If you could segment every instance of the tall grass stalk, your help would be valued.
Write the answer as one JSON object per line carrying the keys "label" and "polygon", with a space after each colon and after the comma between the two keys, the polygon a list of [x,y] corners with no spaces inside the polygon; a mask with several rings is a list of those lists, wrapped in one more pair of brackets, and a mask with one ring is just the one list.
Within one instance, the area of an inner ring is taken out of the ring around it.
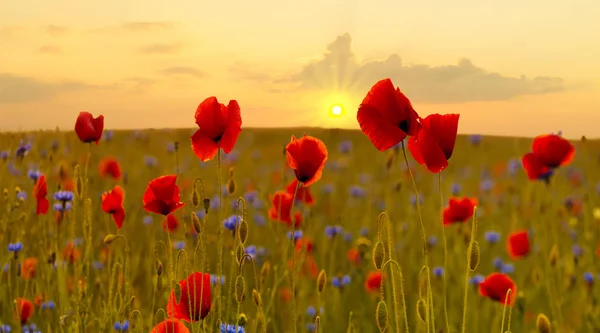
{"label": "tall grass stalk", "polygon": [[293,332],[296,333],[297,331],[297,308],[296,285],[296,251],[295,247],[296,243],[295,241],[296,223],[295,214],[294,212],[297,193],[302,183],[298,181],[293,194],[291,207],[292,233],[290,242],[292,249],[292,270],[291,274],[292,294],[292,314]]}
{"label": "tall grass stalk", "polygon": [[472,220],[472,228],[471,233],[470,240],[467,253],[467,266],[466,270],[464,288],[465,288],[463,302],[462,326],[461,331],[462,333],[466,333],[467,317],[467,311],[469,284],[469,277],[471,269],[471,255],[470,250],[474,243],[475,239],[475,235],[477,231],[477,207],[474,207],[474,210]]}

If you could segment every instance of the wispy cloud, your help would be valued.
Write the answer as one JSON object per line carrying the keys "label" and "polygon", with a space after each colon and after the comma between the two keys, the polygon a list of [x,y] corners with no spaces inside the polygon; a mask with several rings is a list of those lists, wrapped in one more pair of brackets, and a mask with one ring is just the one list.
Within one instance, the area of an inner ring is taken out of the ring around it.
{"label": "wispy cloud", "polygon": [[43,27],[43,28],[46,33],[51,35],[54,36],[60,36],[65,34],[69,32],[69,28],[65,26],[55,25],[47,25]]}
{"label": "wispy cloud", "polygon": [[172,30],[175,28],[176,24],[173,22],[149,21],[143,22],[129,22],[122,24],[120,28],[124,30],[135,32],[150,32]]}
{"label": "wispy cloud", "polygon": [[0,73],[0,104],[22,103],[49,99],[57,95],[68,92],[93,88],[99,88],[96,86],[77,81],[45,82],[31,77],[19,76],[7,73]]}
{"label": "wispy cloud", "polygon": [[[283,92],[305,90],[331,90],[347,92],[353,94],[364,94],[378,80],[389,77],[413,100],[428,103],[453,103],[475,101],[509,100],[517,96],[543,94],[563,91],[568,88],[562,78],[548,76],[529,78],[525,76],[511,77],[488,71],[476,66],[471,60],[464,58],[454,65],[434,66],[420,64],[416,65],[406,65],[398,54],[392,54],[381,60],[359,63],[351,50],[351,36],[346,34],[336,38],[327,48],[321,59],[308,63],[295,73],[272,81],[280,86]],[[241,71],[240,76],[247,79],[251,77],[248,72]],[[260,81],[265,79],[259,75],[254,79]]]}
{"label": "wispy cloud", "polygon": [[179,52],[183,46],[179,44],[153,43],[155,44],[150,44],[143,46],[139,49],[139,52],[145,54],[171,54]]}
{"label": "wispy cloud", "polygon": [[37,53],[46,54],[56,54],[61,53],[62,49],[60,46],[56,45],[44,45],[39,48],[38,47]]}
{"label": "wispy cloud", "polygon": [[206,76],[206,74],[200,70],[192,67],[180,66],[174,66],[176,67],[172,67],[166,68],[160,71],[163,75],[171,76],[184,75],[191,76],[197,78],[202,78]]}

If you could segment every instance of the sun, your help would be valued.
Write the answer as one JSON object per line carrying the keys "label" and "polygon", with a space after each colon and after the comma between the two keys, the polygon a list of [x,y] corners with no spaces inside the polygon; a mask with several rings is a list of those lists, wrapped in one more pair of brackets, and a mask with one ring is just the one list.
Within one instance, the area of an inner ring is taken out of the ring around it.
{"label": "sun", "polygon": [[335,104],[330,108],[329,113],[331,117],[339,117],[343,115],[344,113],[344,108],[339,104]]}

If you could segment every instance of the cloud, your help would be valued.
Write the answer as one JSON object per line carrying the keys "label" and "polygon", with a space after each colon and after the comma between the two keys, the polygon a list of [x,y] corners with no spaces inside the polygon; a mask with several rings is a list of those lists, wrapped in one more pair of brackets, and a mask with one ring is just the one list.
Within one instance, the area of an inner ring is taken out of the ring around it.
{"label": "cloud", "polygon": [[206,76],[207,75],[203,72],[195,68],[191,67],[179,66],[175,66],[177,67],[172,67],[164,69],[160,72],[164,75],[171,76],[185,75],[192,76],[198,78],[202,78]]}
{"label": "cloud", "polygon": [[56,45],[44,45],[39,48],[38,48],[37,52],[43,54],[56,54],[61,53],[61,47]]}
{"label": "cloud", "polygon": [[11,26],[6,26],[0,27],[0,38],[9,38],[16,37],[17,34],[25,30],[23,27],[14,25],[9,25]]}
{"label": "cloud", "polygon": [[273,77],[271,75],[251,69],[253,66],[246,64],[237,63],[230,67],[229,70],[230,72],[235,74],[237,78],[245,80],[261,82],[268,82],[273,81]]}
{"label": "cloud", "polygon": [[49,99],[62,93],[98,87],[84,83],[75,81],[66,81],[53,83],[51,82],[45,82],[29,77],[18,76],[7,73],[0,73],[0,104],[23,103]]}
{"label": "cloud", "polygon": [[468,59],[462,59],[455,65],[436,66],[404,64],[400,56],[394,53],[382,60],[359,63],[351,49],[351,36],[346,34],[338,37],[327,48],[321,59],[309,63],[296,73],[273,81],[274,84],[287,85],[292,90],[336,90],[356,94],[365,94],[372,85],[379,80],[388,77],[408,95],[412,100],[427,103],[454,103],[472,101],[508,100],[521,95],[532,95],[559,92],[566,89],[564,79],[556,77],[511,77],[488,71],[476,66]]}
{"label": "cloud", "polygon": [[128,22],[121,25],[121,29],[133,32],[150,32],[171,30],[175,28],[175,24],[172,22],[165,22],[157,21],[151,22],[150,20],[146,22]]}
{"label": "cloud", "polygon": [[44,31],[48,34],[52,35],[53,36],[60,36],[65,34],[68,33],[69,29],[68,28],[64,26],[54,25],[47,25],[45,26],[44,27]]}
{"label": "cloud", "polygon": [[168,44],[157,43],[153,44],[149,44],[144,46],[139,49],[139,52],[145,54],[171,54],[176,53],[181,49],[181,45],[179,44]]}

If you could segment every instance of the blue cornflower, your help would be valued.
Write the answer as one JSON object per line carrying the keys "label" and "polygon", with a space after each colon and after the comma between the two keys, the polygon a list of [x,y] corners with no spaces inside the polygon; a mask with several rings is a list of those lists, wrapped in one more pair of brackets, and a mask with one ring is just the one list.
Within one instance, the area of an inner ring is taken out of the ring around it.
{"label": "blue cornflower", "polygon": [[104,264],[100,261],[96,261],[92,262],[92,267],[97,270],[102,270],[104,268]]}
{"label": "blue cornflower", "polygon": [[453,196],[455,196],[459,195],[462,189],[462,188],[461,184],[457,183],[453,183],[451,186],[451,190],[450,191]]}
{"label": "blue cornflower", "polygon": [[342,227],[338,225],[339,226],[326,226],[325,229],[325,233],[328,238],[331,238],[343,233],[343,229]]}
{"label": "blue cornflower", "polygon": [[186,245],[185,241],[176,241],[178,242],[174,242],[173,245],[174,249],[178,250],[182,250],[185,249]]}
{"label": "blue cornflower", "polygon": [[29,178],[35,182],[41,177],[42,173],[38,170],[30,169],[28,172],[28,178]]}
{"label": "blue cornflower", "polygon": [[228,155],[227,153],[223,154],[223,159],[227,162],[231,163],[236,162],[239,158],[240,155],[238,151],[236,150],[232,150]]}
{"label": "blue cornflower", "polygon": [[497,257],[493,259],[493,266],[497,269],[501,269],[503,265],[503,261],[502,258],[498,257]]}
{"label": "blue cornflower", "polygon": [[220,196],[218,195],[216,195],[212,197],[210,201],[210,208],[213,209],[219,209],[220,200]]}
{"label": "blue cornflower", "polygon": [[224,285],[225,281],[225,276],[221,276],[221,278],[220,278],[216,275],[212,274],[214,275],[210,275],[211,286],[212,285],[217,285],[215,284],[220,283],[222,285]]}
{"label": "blue cornflower", "polygon": [[333,184],[329,183],[326,184],[321,187],[321,189],[322,193],[327,194],[328,194],[332,193],[334,189]]}
{"label": "blue cornflower", "polygon": [[144,157],[144,164],[149,168],[153,168],[157,166],[158,164],[158,160],[156,157],[147,155],[147,156]]}
{"label": "blue cornflower", "polygon": [[315,330],[315,324],[311,322],[307,322],[309,323],[306,323],[306,327],[307,331],[312,332],[316,331]]}
{"label": "blue cornflower", "polygon": [[332,281],[331,279],[332,286],[338,288],[342,286],[341,283],[341,279],[338,277],[332,277]]}
{"label": "blue cornflower", "polygon": [[495,184],[494,180],[490,179],[484,179],[480,184],[480,190],[483,192],[488,192],[492,190]]}
{"label": "blue cornflower", "polygon": [[579,245],[575,244],[572,247],[572,252],[575,257],[578,257],[582,255],[583,251],[581,247]]}
{"label": "blue cornflower", "polygon": [[103,135],[102,139],[107,142],[111,142],[114,137],[114,132],[111,130],[105,130],[103,134]]}
{"label": "blue cornflower", "polygon": [[511,263],[504,263],[500,269],[500,272],[504,274],[509,274],[514,273],[514,265]]}
{"label": "blue cornflower", "polygon": [[175,143],[171,142],[167,144],[166,148],[167,152],[172,153],[176,152],[175,151]]}
{"label": "blue cornflower", "polygon": [[363,188],[357,185],[353,185],[349,187],[349,192],[351,196],[357,198],[361,198],[365,197],[366,193],[366,190]]}
{"label": "blue cornflower", "polygon": [[287,236],[288,239],[292,239],[293,237],[294,244],[303,236],[303,232],[300,230],[296,230],[292,235],[292,231],[288,231]]}
{"label": "blue cornflower", "polygon": [[244,194],[244,198],[247,204],[252,205],[257,201],[259,200],[257,191],[249,191]]}
{"label": "blue cornflower", "polygon": [[481,144],[483,138],[482,135],[478,134],[474,134],[469,137],[469,139],[470,143],[475,146]]}
{"label": "blue cornflower", "polygon": [[[411,194],[409,198],[411,205],[415,206],[417,204],[417,200],[415,195],[413,194]],[[420,193],[419,195],[419,204],[422,204],[424,199],[422,195]]]}
{"label": "blue cornflower", "polygon": [[361,173],[359,176],[359,182],[362,184],[367,184],[371,182],[371,175],[367,173]]}
{"label": "blue cornflower", "polygon": [[8,246],[8,251],[10,252],[14,252],[16,253],[22,251],[23,248],[23,244],[20,242],[16,242],[18,243],[9,243]]}
{"label": "blue cornflower", "polygon": [[350,284],[351,280],[351,277],[348,275],[344,275],[341,280],[341,282],[340,280],[342,286],[346,286],[346,285]]}
{"label": "blue cornflower", "polygon": [[249,246],[245,248],[245,253],[249,255],[250,255],[250,257],[254,259],[256,257],[257,253],[257,249],[255,245],[249,245]]}
{"label": "blue cornflower", "polygon": [[65,202],[69,202],[73,200],[74,198],[74,193],[71,191],[64,191],[62,190],[54,193],[54,198],[56,201]]}
{"label": "blue cornflower", "polygon": [[497,243],[500,239],[500,235],[498,232],[494,231],[489,231],[485,233],[485,237],[486,241],[492,244],[493,244]]}
{"label": "blue cornflower", "polygon": [[32,147],[31,143],[27,143],[26,145],[22,139],[20,143],[20,144],[15,153],[16,156],[22,158],[30,151]]}
{"label": "blue cornflower", "polygon": [[144,215],[143,222],[145,225],[149,225],[152,224],[153,220],[153,217],[149,215],[145,216]]}
{"label": "blue cornflower", "polygon": [[360,231],[360,235],[361,237],[365,237],[368,236],[369,232],[368,228],[366,227],[362,227]]}
{"label": "blue cornflower", "polygon": [[[41,304],[41,308],[42,310],[46,309],[51,310],[55,309],[55,303],[52,301],[48,301]],[[1,329],[0,331],[1,333]]]}
{"label": "blue cornflower", "polygon": [[267,251],[265,247],[261,246],[259,246],[256,251],[257,256],[262,257],[266,255],[267,253]]}
{"label": "blue cornflower", "polygon": [[310,305],[307,309],[307,315],[310,317],[314,317],[316,315],[316,311],[315,307],[311,306]]}
{"label": "blue cornflower", "polygon": [[22,200],[23,201],[27,199],[27,193],[21,190],[22,191],[17,192],[16,196],[18,200]]}
{"label": "blue cornflower", "polygon": [[241,217],[237,215],[232,215],[223,221],[223,223],[224,227],[229,230],[234,231],[237,226],[241,223]]}
{"label": "blue cornflower", "polygon": [[589,272],[585,272],[584,275],[584,281],[589,284],[595,283],[594,282],[594,278],[593,274]]}
{"label": "blue cornflower", "polygon": [[264,216],[263,215],[259,213],[255,213],[253,217],[256,224],[260,226],[264,226],[266,224],[266,220]]}
{"label": "blue cornflower", "polygon": [[351,242],[353,238],[353,237],[352,233],[348,232],[345,232],[344,235],[344,241],[349,242]]}
{"label": "blue cornflower", "polygon": [[469,278],[469,284],[472,285],[476,286],[483,282],[485,279],[486,278],[482,275],[478,274],[474,276]]}
{"label": "blue cornflower", "polygon": [[7,160],[10,155],[10,152],[5,150],[6,151],[0,151],[0,159],[5,160]]}
{"label": "blue cornflower", "polygon": [[436,236],[432,235],[427,238],[427,244],[432,247],[436,245],[437,245],[438,240]]}
{"label": "blue cornflower", "polygon": [[8,333],[12,331],[12,327],[9,325],[4,324],[0,325],[0,332],[3,333]]}
{"label": "blue cornflower", "polygon": [[338,148],[339,152],[343,154],[347,154],[350,153],[353,147],[353,145],[352,141],[348,140],[346,140],[339,143]]}
{"label": "blue cornflower", "polygon": [[22,332],[25,333],[41,333],[41,331],[37,328],[36,324],[32,324],[34,323],[31,324],[22,326]]}
{"label": "blue cornflower", "polygon": [[129,322],[130,321],[126,320],[122,322],[115,322],[113,326],[115,331],[120,332],[125,332],[129,330]]}
{"label": "blue cornflower", "polygon": [[226,324],[222,323],[220,329],[220,333],[245,333],[245,331],[244,327],[238,325],[230,324]]}
{"label": "blue cornflower", "polygon": [[69,202],[66,202],[66,204],[56,203],[53,205],[53,209],[58,212],[70,211],[72,206],[73,205]]}
{"label": "blue cornflower", "polygon": [[435,267],[434,266],[433,271],[434,276],[439,277],[443,276],[444,272],[444,271],[443,267]]}
{"label": "blue cornflower", "polygon": [[507,171],[510,176],[515,175],[522,166],[522,164],[521,160],[514,158],[513,158],[509,160],[507,168]]}

